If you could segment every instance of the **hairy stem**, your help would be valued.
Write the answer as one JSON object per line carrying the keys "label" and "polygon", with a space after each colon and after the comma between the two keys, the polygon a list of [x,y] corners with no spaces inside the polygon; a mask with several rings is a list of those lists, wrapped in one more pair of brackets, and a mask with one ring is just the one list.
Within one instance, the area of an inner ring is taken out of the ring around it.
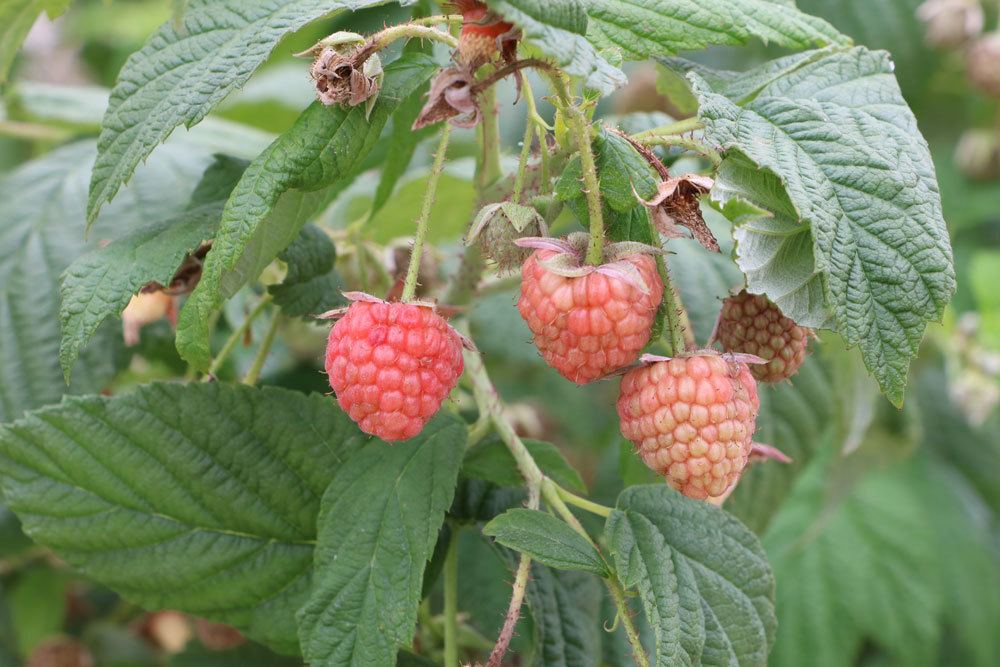
{"label": "hairy stem", "polygon": [[633,651],[633,659],[638,667],[649,667],[649,662],[636,627],[632,618],[631,612],[626,599],[623,586],[614,574],[608,581],[608,588],[616,607],[617,612],[625,630],[627,639]]}
{"label": "hairy stem", "polygon": [[[525,131],[523,136],[518,168],[516,175],[511,198],[511,202],[519,203],[521,199],[521,194],[525,179],[528,161],[530,156],[532,142],[535,132],[535,128],[531,119],[526,117]],[[523,87],[523,94],[527,96],[527,99],[531,99],[531,93],[530,88],[525,81]]]}
{"label": "hairy stem", "polygon": [[416,230],[408,268],[401,297],[401,301],[405,302],[413,299],[416,289],[421,258],[431,210],[435,199],[438,182],[442,171],[450,137],[451,126],[446,123],[442,130],[438,148],[428,180],[420,213],[416,225]]}
{"label": "hairy stem", "polygon": [[705,128],[704,125],[697,117],[691,117],[666,125],[653,128],[633,135],[635,139],[645,142],[645,138],[653,136],[677,135]]}
{"label": "hairy stem", "polygon": [[670,277],[669,269],[665,260],[662,256],[657,256],[657,262],[658,270],[664,286],[664,315],[666,327],[667,341],[671,347],[670,356],[679,355],[689,347],[693,347],[693,336],[689,331],[690,327],[687,315],[683,305]]}
{"label": "hairy stem", "polygon": [[558,494],[565,502],[597,515],[607,518],[610,514],[612,509],[603,505],[599,504],[577,495],[567,490],[560,486],[556,486],[555,489]]}
{"label": "hairy stem", "polygon": [[209,369],[205,379],[212,379],[219,371],[231,352],[244,337],[255,319],[261,314],[273,298],[270,294],[264,294],[247,316],[238,328],[234,330],[225,342],[222,348],[216,356]]}
{"label": "hairy stem", "polygon": [[356,56],[353,65],[358,68],[373,54],[385,48],[395,41],[401,39],[428,39],[446,44],[452,48],[457,48],[458,40],[447,32],[421,24],[431,22],[431,19],[437,19],[432,23],[443,23],[448,17],[439,16],[420,19],[402,24],[389,27],[371,36]]}
{"label": "hairy stem", "polygon": [[271,322],[260,345],[252,363],[242,383],[253,387],[258,381],[262,370],[275,338],[281,318],[281,313],[275,312]]}
{"label": "hairy stem", "polygon": [[500,143],[498,113],[495,92],[494,88],[490,87],[483,91],[481,95],[480,108],[482,112],[482,119],[477,131],[479,143],[479,151],[475,175],[475,185],[481,200],[487,187],[493,184],[502,177],[502,169],[500,161]]}
{"label": "hairy stem", "polygon": [[[502,628],[488,660],[487,667],[500,667],[514,633],[515,628],[519,618],[530,574],[531,558],[527,554],[521,553],[513,584],[511,598]],[[538,509],[539,503],[538,489],[529,489],[529,496],[527,504],[528,509]]]}
{"label": "hairy stem", "polygon": [[722,157],[717,151],[700,140],[694,138],[688,137],[669,135],[653,135],[634,139],[643,145],[648,146],[660,145],[661,146],[676,146],[701,154],[712,162],[713,166],[717,166],[722,162]]}
{"label": "hairy stem", "polygon": [[457,638],[458,632],[457,615],[458,548],[460,531],[456,528],[453,532],[449,543],[443,568],[444,590],[444,661],[445,667],[458,667],[458,645]]}

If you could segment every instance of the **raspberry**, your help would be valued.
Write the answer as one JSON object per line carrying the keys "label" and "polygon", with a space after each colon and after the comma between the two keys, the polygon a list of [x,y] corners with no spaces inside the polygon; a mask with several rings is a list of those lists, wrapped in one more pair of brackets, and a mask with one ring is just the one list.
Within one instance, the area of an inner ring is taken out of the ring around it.
{"label": "raspberry", "polygon": [[786,379],[795,374],[805,359],[807,345],[812,332],[809,328],[799,326],[791,319],[783,315],[779,308],[765,296],[751,294],[744,291],[724,301],[717,326],[716,337],[726,351],[752,354],[760,357],[769,363],[756,365],[751,370],[753,377],[762,382],[775,383]]}
{"label": "raspberry", "polygon": [[575,239],[519,239],[518,245],[539,248],[523,263],[521,293],[517,308],[533,334],[535,343],[546,362],[567,379],[582,384],[595,380],[635,361],[650,337],[655,314],[662,298],[663,286],[653,256],[631,251],[640,244],[618,244],[623,250],[615,261],[598,267],[578,266],[586,238],[585,234]]}
{"label": "raspberry", "polygon": [[406,440],[417,435],[455,386],[463,370],[462,339],[430,306],[407,303],[389,303],[369,297],[353,302],[330,332],[326,353],[325,369],[340,406],[365,432],[387,441]]}
{"label": "raspberry", "polygon": [[721,496],[738,480],[749,459],[759,402],[756,385],[747,364],[730,355],[720,355],[712,351],[702,351],[689,356],[670,359],[649,357],[643,359],[664,359],[631,370],[623,377],[617,406],[622,434],[634,444],[646,465],[666,478],[667,482],[686,496],[698,499]]}
{"label": "raspberry", "polygon": [[974,42],[968,50],[966,56],[967,74],[971,83],[982,92],[990,96],[1000,98],[1000,32],[994,32],[983,36]]}

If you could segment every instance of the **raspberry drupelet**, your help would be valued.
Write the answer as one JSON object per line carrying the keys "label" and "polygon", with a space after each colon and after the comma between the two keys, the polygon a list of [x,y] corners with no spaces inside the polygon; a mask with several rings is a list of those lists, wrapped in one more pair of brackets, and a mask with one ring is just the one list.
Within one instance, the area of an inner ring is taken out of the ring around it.
{"label": "raspberry drupelet", "polygon": [[724,300],[715,336],[726,351],[751,354],[761,357],[768,363],[752,366],[751,371],[755,378],[761,382],[774,383],[787,379],[795,374],[805,359],[808,343],[812,333],[811,329],[797,325],[794,321],[784,315],[779,308],[764,295],[756,295],[743,291]]}

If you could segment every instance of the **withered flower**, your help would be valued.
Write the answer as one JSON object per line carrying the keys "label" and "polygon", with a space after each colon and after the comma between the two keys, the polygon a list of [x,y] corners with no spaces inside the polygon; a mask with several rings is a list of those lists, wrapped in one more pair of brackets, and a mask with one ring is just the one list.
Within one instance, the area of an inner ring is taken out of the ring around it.
{"label": "withered flower", "polygon": [[475,81],[470,69],[462,66],[454,66],[442,69],[431,83],[428,95],[428,100],[413,125],[414,130],[446,120],[456,127],[469,128],[474,127],[480,121],[481,115],[473,86]]}
{"label": "withered flower", "polygon": [[686,227],[697,241],[708,250],[719,252],[720,248],[718,243],[703,217],[700,210],[700,196],[708,192],[715,182],[709,177],[695,174],[686,174],[679,177],[669,177],[659,183],[658,192],[651,200],[646,200],[636,193],[636,197],[650,210],[654,225],[667,238],[679,238],[684,236],[677,226]]}
{"label": "withered flower", "polygon": [[356,106],[366,103],[366,117],[370,114],[378,96],[383,78],[383,68],[378,53],[367,49],[365,37],[351,32],[339,32],[326,37],[309,50],[297,55],[314,55],[315,59],[309,72],[316,85],[317,97],[324,105],[339,105]]}

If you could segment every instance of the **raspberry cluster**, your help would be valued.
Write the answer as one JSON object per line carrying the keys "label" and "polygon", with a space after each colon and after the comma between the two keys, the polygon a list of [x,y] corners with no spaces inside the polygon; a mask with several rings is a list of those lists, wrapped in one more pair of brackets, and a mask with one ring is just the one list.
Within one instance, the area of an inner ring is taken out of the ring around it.
{"label": "raspberry cluster", "polygon": [[783,315],[780,309],[765,296],[751,294],[743,291],[737,295],[727,298],[723,304],[717,328],[716,337],[726,351],[753,354],[768,362],[756,365],[750,370],[757,380],[769,383],[779,382],[793,376],[805,359],[808,342],[812,334],[810,329],[798,325],[791,319]]}
{"label": "raspberry cluster", "polygon": [[560,254],[558,250],[538,249],[526,260],[522,268],[522,283],[518,309],[534,336],[534,341],[546,362],[566,378],[579,384],[591,382],[635,361],[649,339],[656,312],[662,298],[663,286],[653,257],[647,254],[628,255],[621,260],[631,265],[642,279],[639,284],[597,271],[578,276],[559,275],[543,264]]}
{"label": "raspberry cluster", "polygon": [[617,406],[622,434],[633,443],[644,462],[683,494],[696,499],[721,496],[737,482],[749,459],[759,405],[756,384],[746,363],[708,350],[688,356],[661,360],[633,369],[623,377]]}
{"label": "raspberry cluster", "polygon": [[367,433],[388,441],[404,440],[416,436],[455,386],[463,370],[462,341],[456,332],[431,307],[407,303],[360,300],[353,303],[331,329],[328,340],[325,363],[330,384],[342,409]]}

